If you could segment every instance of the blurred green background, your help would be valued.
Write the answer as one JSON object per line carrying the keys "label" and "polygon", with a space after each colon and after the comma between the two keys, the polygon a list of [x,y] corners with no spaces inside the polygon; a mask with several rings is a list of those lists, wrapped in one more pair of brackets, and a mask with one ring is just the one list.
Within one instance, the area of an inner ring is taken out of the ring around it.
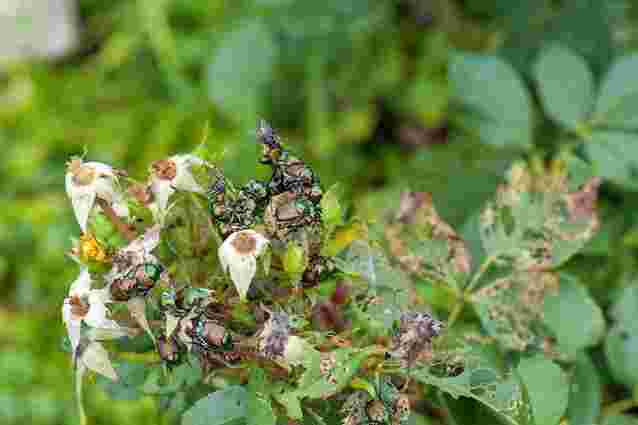
{"label": "blurred green background", "polygon": [[[76,424],[70,357],[62,351],[61,303],[78,269],[63,255],[70,249],[70,237],[80,234],[63,186],[66,159],[86,151],[88,159],[104,161],[141,178],[151,161],[195,148],[208,133],[207,147],[220,158],[227,175],[242,180],[254,175],[257,153],[254,132],[258,117],[268,119],[289,145],[317,168],[325,186],[342,181],[345,195],[359,215],[373,216],[396,199],[398,192],[407,189],[432,191],[440,213],[451,223],[461,226],[493,191],[512,158],[551,156],[565,137],[542,113],[537,97],[532,97],[534,116],[530,145],[486,143],[477,135],[449,85],[448,62],[456,50],[490,53],[506,60],[520,75],[526,87],[532,89],[531,65],[543,44],[558,40],[585,57],[597,79],[606,72],[613,59],[638,47],[638,7],[629,0],[525,0],[518,2],[507,0],[327,0],[319,1],[273,0],[82,0],[74,3],[78,29],[78,45],[62,57],[12,60],[0,66],[0,200],[0,358],[0,424]],[[616,236],[634,228],[636,197],[622,185],[606,185],[603,207],[608,221],[589,253],[608,265],[597,270],[592,288],[602,287],[636,273],[632,251]],[[97,386],[89,386],[86,404],[94,424],[160,423],[153,399],[111,401]]]}

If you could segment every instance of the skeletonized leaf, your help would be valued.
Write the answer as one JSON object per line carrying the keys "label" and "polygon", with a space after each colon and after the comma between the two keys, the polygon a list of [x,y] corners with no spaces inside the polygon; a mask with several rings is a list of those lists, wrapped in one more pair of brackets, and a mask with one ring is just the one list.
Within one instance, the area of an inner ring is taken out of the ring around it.
{"label": "skeletonized leaf", "polygon": [[420,369],[412,375],[419,382],[433,386],[455,398],[463,397],[475,400],[487,407],[508,424],[515,425],[526,425],[528,412],[521,388],[517,380],[513,377],[501,378],[494,371],[490,371],[489,378],[483,379],[488,376],[485,369],[472,370],[466,369],[460,375],[451,377],[443,377],[435,376],[426,369]]}
{"label": "skeletonized leaf", "polygon": [[542,321],[545,295],[558,291],[559,278],[555,273],[539,271],[517,271],[507,277],[501,278],[477,291],[474,296],[475,305],[482,324],[487,333],[496,338],[503,347],[509,350],[524,351],[531,346],[542,348],[545,333]]}
{"label": "skeletonized leaf", "polygon": [[440,218],[435,208],[430,194],[423,192],[404,192],[401,197],[401,201],[396,216],[390,224],[386,226],[385,235],[389,242],[391,253],[401,264],[406,271],[422,275],[434,280],[455,282],[470,274],[471,260],[469,251],[462,240],[450,225]]}
{"label": "skeletonized leaf", "polygon": [[588,181],[577,191],[569,192],[569,175],[566,164],[563,160],[556,160],[549,170],[532,171],[524,164],[520,163],[513,166],[509,173],[508,184],[500,187],[495,200],[487,205],[481,216],[481,239],[488,255],[497,259],[499,264],[507,265],[519,270],[554,268],[567,260],[579,250],[590,240],[598,228],[599,222],[595,207],[600,178],[593,178]]}
{"label": "skeletonized leaf", "polygon": [[326,398],[335,394],[348,385],[350,381],[360,367],[364,359],[369,356],[369,352],[358,350],[351,348],[341,348],[328,353],[322,353],[318,355],[309,355],[308,359],[305,363],[306,370],[300,379],[299,386],[297,394],[299,398],[309,398],[313,399],[322,398]]}

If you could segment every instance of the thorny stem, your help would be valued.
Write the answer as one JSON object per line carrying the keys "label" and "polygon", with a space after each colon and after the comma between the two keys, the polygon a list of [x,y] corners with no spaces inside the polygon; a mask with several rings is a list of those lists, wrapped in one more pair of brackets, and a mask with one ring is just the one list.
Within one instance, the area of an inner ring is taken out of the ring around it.
{"label": "thorny stem", "polygon": [[126,224],[119,218],[111,206],[107,201],[97,197],[96,201],[107,217],[111,222],[124,237],[130,242],[137,238],[137,234]]}
{"label": "thorny stem", "polygon": [[602,416],[605,417],[617,415],[621,414],[627,410],[633,408],[638,407],[638,400],[634,399],[626,399],[624,400],[616,401],[605,407],[602,412]]}

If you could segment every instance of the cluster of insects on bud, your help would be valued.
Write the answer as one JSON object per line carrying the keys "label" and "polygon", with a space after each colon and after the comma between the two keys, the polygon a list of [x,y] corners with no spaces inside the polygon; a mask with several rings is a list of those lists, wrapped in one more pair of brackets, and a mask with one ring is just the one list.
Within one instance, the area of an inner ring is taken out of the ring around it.
{"label": "cluster of insects on bud", "polygon": [[410,402],[406,395],[400,393],[388,376],[380,379],[374,391],[375,398],[368,391],[359,390],[354,392],[349,395],[342,407],[343,421],[343,425],[407,425],[410,413]]}
{"label": "cluster of insects on bud", "polygon": [[398,326],[395,330],[393,340],[393,349],[389,353],[390,357],[394,358],[400,361],[403,367],[410,367],[423,356],[427,356],[431,348],[432,339],[441,333],[443,326],[442,322],[435,319],[427,313],[405,312],[401,317]]}

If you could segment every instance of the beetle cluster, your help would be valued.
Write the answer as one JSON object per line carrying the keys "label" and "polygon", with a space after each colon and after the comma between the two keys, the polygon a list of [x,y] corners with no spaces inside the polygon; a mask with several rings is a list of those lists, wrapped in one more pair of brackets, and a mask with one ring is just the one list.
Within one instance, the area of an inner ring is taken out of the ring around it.
{"label": "beetle cluster", "polygon": [[251,180],[234,193],[229,190],[226,179],[221,172],[217,171],[214,181],[208,192],[209,210],[222,236],[226,237],[235,232],[252,228],[262,223],[269,238],[285,242],[297,238],[300,232],[305,233],[308,243],[308,266],[303,278],[305,282],[316,283],[322,273],[330,271],[334,268],[327,259],[319,255],[322,220],[321,200],[323,193],[319,179],[315,172],[303,161],[284,148],[278,134],[263,120],[257,130],[257,140],[263,147],[263,153],[259,162],[272,168],[271,178],[266,182]]}
{"label": "beetle cluster", "polygon": [[389,378],[385,377],[379,381],[374,392],[374,398],[369,392],[361,390],[356,391],[350,394],[342,407],[342,412],[344,416],[343,425],[406,425],[409,419],[410,409],[410,403],[408,398],[399,392]]}

